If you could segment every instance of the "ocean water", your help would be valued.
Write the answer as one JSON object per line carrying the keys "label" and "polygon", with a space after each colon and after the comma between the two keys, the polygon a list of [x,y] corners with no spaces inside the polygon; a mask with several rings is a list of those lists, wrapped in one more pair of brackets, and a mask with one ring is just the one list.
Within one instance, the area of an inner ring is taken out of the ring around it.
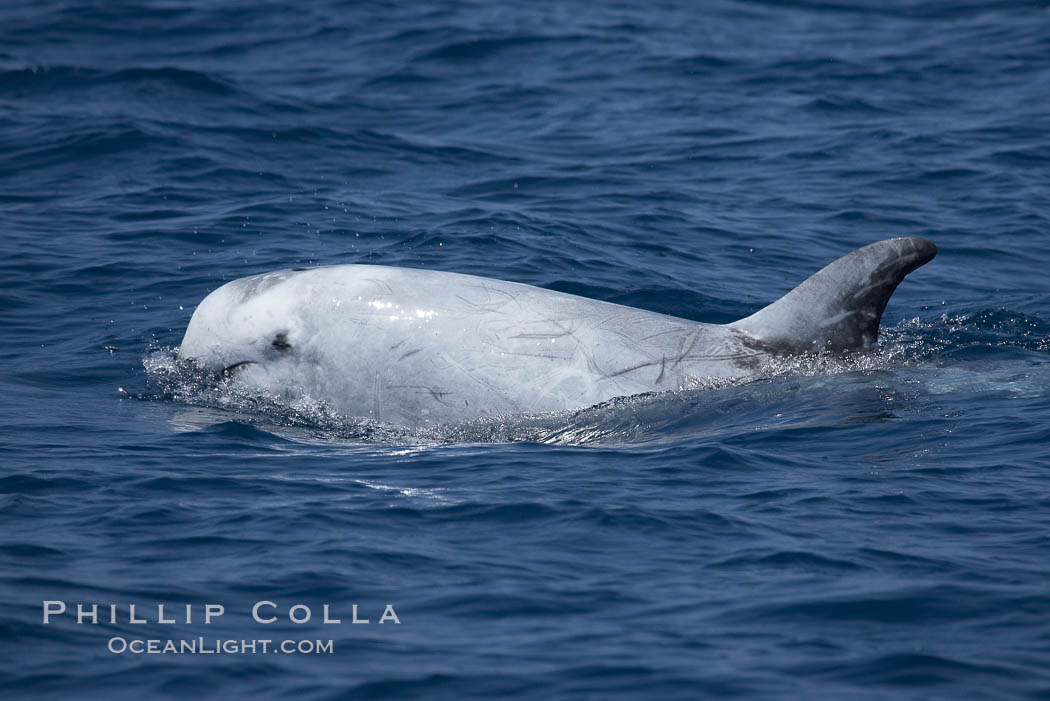
{"label": "ocean water", "polygon": [[[0,696],[8,698],[746,699],[1050,699],[1050,14],[1044,4],[988,0],[620,2],[85,2],[0,5],[0,642]],[[926,236],[941,253],[905,280],[887,307],[879,348],[852,358],[792,359],[756,382],[620,400],[570,415],[513,417],[422,436],[190,382],[171,361],[196,303],[226,280],[297,265],[372,263],[482,274],[719,324],[750,314],[850,249],[891,236]],[[312,643],[321,650],[201,654],[219,640]],[[198,641],[198,654],[132,652],[152,640]],[[77,622],[76,604],[100,606],[99,623]],[[45,601],[67,606],[44,624]],[[225,611],[203,623],[207,604]]]}

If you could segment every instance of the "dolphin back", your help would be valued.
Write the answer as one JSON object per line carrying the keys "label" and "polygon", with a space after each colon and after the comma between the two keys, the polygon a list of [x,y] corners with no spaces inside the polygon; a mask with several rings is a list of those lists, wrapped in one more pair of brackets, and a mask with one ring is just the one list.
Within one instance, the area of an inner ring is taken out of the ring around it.
{"label": "dolphin back", "polygon": [[890,297],[904,277],[933,258],[938,250],[932,242],[921,238],[895,238],[870,244],[838,259],[810,277],[783,297],[752,315],[728,325],[746,334],[773,353],[801,353],[822,351],[845,352],[869,348],[877,339],[881,317]]}

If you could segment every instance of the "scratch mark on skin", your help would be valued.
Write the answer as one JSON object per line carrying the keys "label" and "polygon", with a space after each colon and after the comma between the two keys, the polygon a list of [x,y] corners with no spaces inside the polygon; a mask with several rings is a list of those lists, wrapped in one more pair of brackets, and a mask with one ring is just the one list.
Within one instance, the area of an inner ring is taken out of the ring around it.
{"label": "scratch mark on skin", "polygon": [[505,301],[498,301],[485,304],[474,302],[460,295],[455,296],[462,302],[476,311],[483,312],[504,314],[508,313],[503,311],[503,307],[508,303]]}
{"label": "scratch mark on skin", "polygon": [[607,377],[612,378],[621,376],[640,370],[655,366],[657,363],[663,361],[651,361],[649,362],[643,363],[630,367],[622,369],[613,373],[608,374]]}
{"label": "scratch mark on skin", "polygon": [[454,393],[450,391],[440,390],[424,385],[389,385],[387,389],[410,390],[414,390],[423,393],[429,394],[435,401],[451,408],[457,407],[444,398]]}
{"label": "scratch mark on skin", "polygon": [[[659,385],[663,379],[666,370],[667,360],[665,355],[661,360],[660,372],[654,384]],[[681,356],[675,363],[672,369],[677,366],[681,360]]]}
{"label": "scratch mark on skin", "polygon": [[536,358],[541,358],[551,360],[566,360],[573,356],[567,352],[561,354],[546,352],[518,352],[505,350],[501,352],[508,356],[512,356]]}
{"label": "scratch mark on skin", "polygon": [[520,293],[513,293],[505,290],[501,290],[490,286],[481,284],[483,285],[470,285],[469,287],[482,290],[490,295],[498,294],[509,298],[509,301],[517,301]]}
{"label": "scratch mark on skin", "polygon": [[380,402],[380,379],[378,371],[374,376],[373,391],[373,403],[372,412],[373,416],[377,421],[381,420],[381,415],[380,411],[381,407]]}
{"label": "scratch mark on skin", "polygon": [[615,375],[611,374],[600,367],[593,354],[581,345],[578,348],[585,358],[587,366],[591,371],[598,375],[600,380],[612,380],[618,385],[613,379]]}
{"label": "scratch mark on skin", "polygon": [[553,399],[562,403],[582,400],[586,395],[585,384],[578,375],[572,374],[566,375],[564,368],[556,368],[535,378],[535,386],[537,391],[529,411],[538,410],[534,408],[541,406],[546,399]]}
{"label": "scratch mark on skin", "polygon": [[551,336],[554,338],[561,338],[568,337],[573,339],[579,345],[580,341],[576,336],[576,328],[572,327],[575,320],[570,320],[568,324],[564,324],[553,318],[548,318],[547,322],[553,325],[561,331],[561,334]]}
{"label": "scratch mark on skin", "polygon": [[595,324],[595,328],[604,328],[607,324],[620,319],[620,316],[616,315],[611,315],[598,320]]}
{"label": "scratch mark on skin", "polygon": [[644,345],[636,338],[616,329],[604,329],[606,333],[612,334],[623,340],[630,348],[644,355],[654,358],[655,357],[648,347]]}
{"label": "scratch mark on skin", "polygon": [[686,356],[681,360],[686,361],[698,361],[702,362],[711,361],[737,360],[755,358],[762,354],[742,353],[728,353],[724,354],[701,354]]}
{"label": "scratch mark on skin", "polygon": [[386,282],[376,278],[366,278],[365,281],[373,284],[385,291],[385,294],[393,294],[393,290]]}
{"label": "scratch mark on skin", "polygon": [[[696,345],[699,339],[700,332],[697,329],[691,336],[689,345],[678,357],[670,369],[675,370],[684,359],[689,356],[690,353]],[[663,375],[663,371],[661,369],[661,379]]]}
{"label": "scratch mark on skin", "polygon": [[679,328],[670,329],[658,332],[644,336],[638,339],[640,341],[650,341],[656,338],[669,335],[676,334],[680,334],[683,329]]}
{"label": "scratch mark on skin", "polygon": [[534,383],[541,396],[546,396],[550,394],[553,387],[558,384],[558,378],[563,374],[563,370],[558,367],[548,372],[542,374],[535,378]]}
{"label": "scratch mark on skin", "polygon": [[553,338],[575,337],[571,331],[561,330],[556,333],[522,333],[507,337],[510,339],[537,340],[545,340]]}
{"label": "scratch mark on skin", "polygon": [[395,350],[404,344],[406,341],[402,340],[393,345],[389,346],[389,350]]}
{"label": "scratch mark on skin", "polygon": [[497,387],[476,374],[465,368],[460,364],[444,353],[441,353],[437,356],[456,369],[469,379],[495,394],[507,402],[512,411],[522,411],[519,403]]}
{"label": "scratch mark on skin", "polygon": [[[421,352],[421,349],[414,349],[404,353],[400,356],[398,360],[400,361],[404,360],[409,357],[418,353]],[[397,344],[400,345],[402,344]]]}

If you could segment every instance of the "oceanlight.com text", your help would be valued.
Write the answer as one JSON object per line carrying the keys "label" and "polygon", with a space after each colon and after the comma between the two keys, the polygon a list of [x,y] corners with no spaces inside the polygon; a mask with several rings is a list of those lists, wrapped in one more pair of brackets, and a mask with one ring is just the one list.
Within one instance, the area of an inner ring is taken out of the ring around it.
{"label": "oceanlight.com text", "polygon": [[269,639],[219,639],[202,637],[187,639],[156,639],[126,638],[117,636],[110,639],[107,645],[108,650],[114,654],[224,654],[228,655],[247,654],[334,654],[334,644],[332,640],[287,639],[276,641]]}

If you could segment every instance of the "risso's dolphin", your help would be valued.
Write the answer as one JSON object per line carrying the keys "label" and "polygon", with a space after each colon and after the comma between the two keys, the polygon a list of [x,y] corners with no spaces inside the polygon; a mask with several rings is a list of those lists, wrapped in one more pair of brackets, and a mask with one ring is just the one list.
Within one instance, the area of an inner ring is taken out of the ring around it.
{"label": "risso's dolphin", "polygon": [[755,376],[773,355],[865,350],[876,340],[882,313],[892,293],[906,275],[935,257],[936,246],[922,238],[897,238],[870,244],[831,263],[774,303],[748,317],[726,325],[707,324],[522,284],[454,273],[369,265],[343,265],[272,272],[229,282],[207,296],[193,313],[179,350],[179,358],[251,389],[292,399],[306,397],[327,402],[344,414],[417,427],[495,415],[545,412],[586,407],[616,397]]}

